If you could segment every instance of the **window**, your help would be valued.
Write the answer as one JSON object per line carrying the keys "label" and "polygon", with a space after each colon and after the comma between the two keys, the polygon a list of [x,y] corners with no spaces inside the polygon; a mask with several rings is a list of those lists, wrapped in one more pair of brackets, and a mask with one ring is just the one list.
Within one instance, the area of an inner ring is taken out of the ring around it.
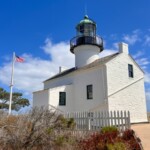
{"label": "window", "polygon": [[129,77],[133,78],[134,74],[133,76],[133,65],[129,64],[128,65],[128,73]]}
{"label": "window", "polygon": [[66,105],[66,92],[59,92],[59,105],[62,106]]}
{"label": "window", "polygon": [[87,85],[87,99],[93,99],[93,86],[91,85]]}

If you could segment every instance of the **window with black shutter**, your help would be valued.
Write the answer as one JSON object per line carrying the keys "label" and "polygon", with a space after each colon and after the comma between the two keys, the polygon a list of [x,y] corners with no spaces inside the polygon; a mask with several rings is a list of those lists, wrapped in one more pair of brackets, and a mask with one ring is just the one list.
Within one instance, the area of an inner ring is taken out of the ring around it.
{"label": "window with black shutter", "polygon": [[128,65],[128,73],[129,77],[133,78],[134,77],[133,70],[133,65],[129,64]]}
{"label": "window with black shutter", "polygon": [[59,92],[59,105],[62,106],[66,105],[66,92]]}
{"label": "window with black shutter", "polygon": [[87,85],[87,99],[93,99],[93,86],[91,85]]}

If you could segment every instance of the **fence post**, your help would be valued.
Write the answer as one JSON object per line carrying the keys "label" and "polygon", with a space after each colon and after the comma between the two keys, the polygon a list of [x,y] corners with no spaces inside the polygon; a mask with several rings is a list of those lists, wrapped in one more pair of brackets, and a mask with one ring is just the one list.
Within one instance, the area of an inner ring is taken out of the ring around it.
{"label": "fence post", "polygon": [[128,128],[130,129],[131,128],[130,119],[130,112],[128,110]]}
{"label": "fence post", "polygon": [[87,112],[87,130],[91,130],[91,126],[90,117],[90,112]]}

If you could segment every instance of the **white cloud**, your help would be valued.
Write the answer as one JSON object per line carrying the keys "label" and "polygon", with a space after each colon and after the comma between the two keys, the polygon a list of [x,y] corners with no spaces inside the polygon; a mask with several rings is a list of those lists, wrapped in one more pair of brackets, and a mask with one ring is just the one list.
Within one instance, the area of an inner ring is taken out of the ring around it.
{"label": "white cloud", "polygon": [[74,66],[74,53],[73,55],[70,51],[70,47],[69,42],[61,42],[56,44],[52,44],[52,43],[50,39],[46,39],[45,41],[45,45],[42,47],[41,47],[45,52],[51,56],[52,60],[52,61],[54,64],[59,66],[60,65],[70,67]]}
{"label": "white cloud", "polygon": [[149,63],[150,63],[148,59],[149,58],[138,58],[140,59],[136,59],[136,61],[141,67],[142,68],[145,70],[146,70]]}
{"label": "white cloud", "polygon": [[[31,56],[27,55],[24,57],[26,61],[23,63],[15,63],[14,72],[14,87],[17,89],[23,90],[31,92],[34,90],[37,90],[41,88],[41,84],[44,79],[53,74],[54,74],[55,70],[55,65],[51,63],[48,61],[43,60],[39,58],[34,58]],[[0,70],[0,81],[4,83],[5,84],[9,85],[10,81],[11,67],[11,63],[8,63],[4,65],[6,66],[1,67]],[[50,71],[51,70],[47,68],[52,68],[52,70]]]}
{"label": "white cloud", "polygon": [[145,54],[141,51],[137,51],[137,53],[133,55],[134,59],[136,59],[144,55]]}
{"label": "white cloud", "polygon": [[133,57],[142,69],[146,71],[147,68],[150,63],[149,59],[146,57],[144,57],[144,53],[142,51],[138,51],[134,56],[133,54]]}
{"label": "white cloud", "polygon": [[145,78],[144,78],[146,83],[150,84],[150,73],[148,72],[145,73]]}
{"label": "white cloud", "polygon": [[150,36],[149,35],[145,35],[145,40],[144,44],[148,46],[150,46]]}
{"label": "white cloud", "polygon": [[[42,48],[46,54],[50,55],[51,60],[44,60],[40,58],[33,57],[32,55],[24,54],[21,56],[26,59],[24,63],[15,63],[14,78],[14,87],[17,89],[24,91],[24,92],[26,95],[30,94],[34,91],[42,89],[43,85],[42,82],[53,75],[57,73],[58,73],[59,67],[61,65],[69,67],[72,67],[74,63],[74,55],[69,52],[69,46],[68,42],[61,42],[56,44],[52,44],[52,42],[48,39],[46,39],[45,44]],[[9,85],[10,83],[11,65],[10,61],[9,63],[7,62],[0,67],[0,82],[4,84]]]}
{"label": "white cloud", "polygon": [[106,49],[99,54],[100,58],[110,55],[117,52],[116,50],[110,49]]}
{"label": "white cloud", "polygon": [[[147,101],[150,101],[150,92],[147,91],[146,93],[146,97]],[[149,89],[149,91],[150,91],[150,90]]]}
{"label": "white cloud", "polygon": [[119,47],[119,43],[117,42],[115,43],[113,43],[113,47],[116,49],[120,48]]}
{"label": "white cloud", "polygon": [[140,31],[138,30],[134,30],[131,35],[127,34],[123,36],[123,40],[129,44],[133,45],[137,42],[142,40],[140,38],[139,34],[140,36]]}

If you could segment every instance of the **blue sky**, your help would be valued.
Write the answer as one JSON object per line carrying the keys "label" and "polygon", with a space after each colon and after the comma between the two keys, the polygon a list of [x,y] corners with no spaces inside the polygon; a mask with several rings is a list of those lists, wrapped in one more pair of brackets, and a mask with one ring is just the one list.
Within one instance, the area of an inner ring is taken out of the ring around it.
{"label": "blue sky", "polygon": [[11,59],[13,51],[15,51],[17,55],[24,57],[26,62],[22,63],[16,63],[15,66],[14,87],[14,91],[18,91],[23,92],[25,96],[32,100],[32,92],[43,88],[42,81],[48,78],[58,72],[58,67],[61,65],[71,67],[74,65],[74,57],[69,50],[69,40],[76,35],[75,28],[76,24],[85,16],[85,8],[86,6],[88,16],[94,20],[97,24],[97,34],[103,37],[105,44],[105,49],[102,55],[107,55],[118,51],[117,42],[124,42],[129,44],[129,49],[130,53],[144,70],[145,74],[145,85],[147,101],[147,107],[150,112],[150,50],[150,1],[148,0],[95,0],[7,0],[3,1],[1,0],[0,3],[0,76],[0,86],[8,90],[9,89],[11,66]]}

